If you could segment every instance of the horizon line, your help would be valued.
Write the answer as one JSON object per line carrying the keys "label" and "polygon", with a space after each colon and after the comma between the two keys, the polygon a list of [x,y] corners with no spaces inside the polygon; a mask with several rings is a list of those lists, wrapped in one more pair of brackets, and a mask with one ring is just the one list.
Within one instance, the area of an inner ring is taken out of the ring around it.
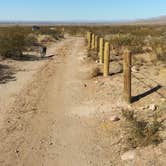
{"label": "horizon line", "polygon": [[106,20],[102,19],[104,20],[99,19],[101,20],[95,19],[90,19],[92,20],[84,19],[79,19],[63,20],[0,20],[0,22],[114,22],[129,21],[133,21],[146,20],[159,18],[166,17],[166,15],[158,15],[160,16],[155,16],[143,18],[126,19],[123,18],[119,19]]}

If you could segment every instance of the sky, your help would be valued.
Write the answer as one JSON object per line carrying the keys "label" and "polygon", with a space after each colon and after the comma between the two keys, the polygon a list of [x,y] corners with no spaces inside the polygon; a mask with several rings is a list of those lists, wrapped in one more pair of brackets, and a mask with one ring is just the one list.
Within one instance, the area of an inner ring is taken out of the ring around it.
{"label": "sky", "polygon": [[149,18],[159,16],[166,15],[166,0],[0,0],[0,21],[110,21],[131,20]]}

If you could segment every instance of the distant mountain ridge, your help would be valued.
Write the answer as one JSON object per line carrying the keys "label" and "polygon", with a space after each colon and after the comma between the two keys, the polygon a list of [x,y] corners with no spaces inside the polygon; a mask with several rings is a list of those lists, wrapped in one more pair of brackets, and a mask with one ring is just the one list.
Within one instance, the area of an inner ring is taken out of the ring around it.
{"label": "distant mountain ridge", "polygon": [[133,22],[131,23],[140,24],[166,24],[166,15],[162,15],[164,16],[155,17],[148,19],[141,19]]}
{"label": "distant mountain ridge", "polygon": [[40,26],[48,25],[52,26],[59,25],[143,25],[141,24],[146,25],[162,24],[166,24],[166,15],[162,15],[164,16],[155,17],[147,19],[130,20],[114,21],[0,21],[0,26],[9,26],[20,25],[24,26],[24,25],[28,26],[37,25],[42,25]]}

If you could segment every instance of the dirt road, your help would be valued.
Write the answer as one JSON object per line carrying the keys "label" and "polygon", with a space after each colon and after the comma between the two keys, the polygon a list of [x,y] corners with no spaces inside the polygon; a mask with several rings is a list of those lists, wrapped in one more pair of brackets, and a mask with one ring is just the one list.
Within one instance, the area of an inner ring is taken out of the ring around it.
{"label": "dirt road", "polygon": [[6,119],[1,130],[0,143],[0,165],[3,166],[72,166],[103,165],[104,163],[102,154],[95,152],[100,150],[95,141],[96,138],[95,133],[95,120],[91,118],[89,111],[95,109],[92,102],[88,100],[89,96],[93,93],[93,89],[89,90],[86,90],[87,69],[83,64],[82,60],[86,53],[85,43],[83,38],[68,38],[54,50],[56,55],[50,61],[46,62],[36,74],[34,78],[25,89],[18,96],[11,110],[7,112]]}

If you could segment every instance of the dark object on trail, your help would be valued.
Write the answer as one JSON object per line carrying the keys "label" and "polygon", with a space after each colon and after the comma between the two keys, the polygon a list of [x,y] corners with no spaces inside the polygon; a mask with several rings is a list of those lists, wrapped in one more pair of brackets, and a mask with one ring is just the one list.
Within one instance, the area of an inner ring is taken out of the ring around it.
{"label": "dark object on trail", "polygon": [[46,54],[47,50],[47,47],[45,46],[41,46],[41,50],[40,51],[42,59]]}
{"label": "dark object on trail", "polygon": [[40,30],[40,27],[35,25],[32,27],[32,31]]}

